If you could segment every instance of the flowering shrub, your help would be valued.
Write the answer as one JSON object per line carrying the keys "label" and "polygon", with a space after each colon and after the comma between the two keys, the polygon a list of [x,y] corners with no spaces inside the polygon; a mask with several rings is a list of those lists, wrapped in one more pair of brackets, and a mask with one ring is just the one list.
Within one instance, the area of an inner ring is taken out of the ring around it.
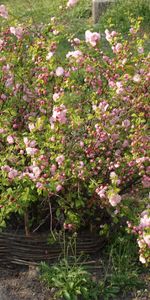
{"label": "flowering shrub", "polygon": [[[147,124],[149,103],[148,102],[150,73],[149,72],[149,56],[144,51],[144,38],[142,39],[138,36],[139,21],[132,25],[127,40],[123,40],[120,34],[114,31],[105,30],[105,35],[112,51],[110,57],[101,50],[101,37],[99,33],[86,31],[84,42],[75,37],[71,42],[69,51],[63,59],[59,50],[64,34],[54,17],[49,25],[36,27],[20,24],[3,29],[0,36],[1,94],[0,98],[1,108],[0,130],[1,136],[0,146],[1,152],[1,185],[0,220],[2,225],[12,213],[24,214],[28,208],[29,212],[34,201],[40,208],[39,215],[43,209],[47,212],[52,207],[53,222],[63,222],[80,226],[88,226],[101,218],[101,213],[104,209],[114,218],[118,216],[128,217],[130,210],[133,216],[134,207],[139,207],[135,213],[139,214],[141,203],[137,199],[136,195],[141,193],[146,195],[150,186],[148,146],[149,141]],[[8,15],[6,11],[2,6],[1,13],[2,18]]]}
{"label": "flowering shrub", "polygon": [[150,263],[150,212],[149,205],[141,214],[139,224],[136,226],[131,225],[130,221],[129,223],[128,221],[128,227],[133,230],[131,231],[138,236],[137,242],[139,247],[139,259],[143,264]]}

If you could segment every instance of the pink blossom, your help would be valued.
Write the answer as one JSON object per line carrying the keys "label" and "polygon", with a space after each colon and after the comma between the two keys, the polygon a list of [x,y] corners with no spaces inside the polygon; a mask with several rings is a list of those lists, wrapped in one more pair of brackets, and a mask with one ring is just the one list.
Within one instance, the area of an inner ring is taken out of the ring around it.
{"label": "pink blossom", "polygon": [[14,144],[14,137],[10,135],[8,136],[7,137],[7,142],[10,144]]}
{"label": "pink blossom", "polygon": [[35,148],[27,147],[26,150],[27,154],[33,156],[37,153],[38,150]]}
{"label": "pink blossom", "polygon": [[138,49],[137,49],[139,54],[143,54],[144,52],[144,48],[142,47],[138,47]]}
{"label": "pink blossom", "polygon": [[150,186],[150,177],[146,175],[144,175],[142,179],[142,183],[144,188],[149,188]]}
{"label": "pink blossom", "polygon": [[8,19],[8,12],[5,6],[4,5],[0,5],[0,16],[6,19]]}
{"label": "pink blossom", "polygon": [[29,123],[28,127],[29,127],[30,132],[34,130],[35,128],[35,127],[34,123]]}
{"label": "pink blossom", "polygon": [[110,80],[109,79],[108,83],[110,87],[114,88],[115,86],[115,85],[114,81]]}
{"label": "pink blossom", "polygon": [[19,27],[10,27],[10,32],[15,35],[18,39],[21,39],[23,34],[23,30],[24,32],[23,28]]}
{"label": "pink blossom", "polygon": [[50,60],[51,58],[54,54],[51,50],[47,55],[46,58],[46,60]]}
{"label": "pink blossom", "polygon": [[7,165],[5,165],[1,167],[1,170],[5,172],[8,172],[12,169]]}
{"label": "pink blossom", "polygon": [[55,137],[53,135],[50,139],[51,142],[55,142]]}
{"label": "pink blossom", "polygon": [[36,179],[40,176],[41,172],[40,168],[38,166],[34,166],[32,169],[34,174],[36,178]]}
{"label": "pink blossom", "polygon": [[111,34],[112,38],[113,37],[117,36],[117,32],[116,31],[112,31]]}
{"label": "pink blossom", "polygon": [[85,37],[86,43],[88,43],[92,45],[94,48],[96,46],[100,39],[100,34],[96,32],[91,33],[93,32],[89,31],[88,29],[85,33]]}
{"label": "pink blossom", "polygon": [[142,256],[142,253],[139,257],[140,262],[144,264],[146,263],[146,259]]}
{"label": "pink blossom", "polygon": [[110,42],[112,41],[112,37],[113,39],[117,34],[117,32],[115,31],[110,32],[107,28],[105,31],[106,40]]}
{"label": "pink blossom", "polygon": [[143,238],[145,242],[148,246],[150,249],[150,234],[145,234],[144,232],[143,237]]}
{"label": "pink blossom", "polygon": [[29,144],[29,141],[27,137],[24,137],[23,140],[26,146],[27,148]]}
{"label": "pink blossom", "polygon": [[61,67],[57,67],[56,72],[55,70],[56,74],[57,77],[63,76],[64,72],[64,69]]}
{"label": "pink blossom", "polygon": [[56,37],[59,33],[59,31],[57,30],[53,30],[53,33]]}
{"label": "pink blossom", "polygon": [[118,194],[114,194],[110,196],[109,199],[110,204],[114,207],[118,204],[119,204],[121,200],[121,196]]}
{"label": "pink blossom", "polygon": [[63,189],[62,185],[58,184],[56,187],[56,191],[58,192],[62,190]]}
{"label": "pink blossom", "polygon": [[84,146],[84,142],[82,141],[80,141],[80,147],[83,148]]}
{"label": "pink blossom", "polygon": [[117,174],[116,173],[112,171],[110,174],[110,178],[112,179],[116,179],[117,178]]}
{"label": "pink blossom", "polygon": [[72,7],[76,5],[76,3],[80,0],[68,0],[67,5],[67,7]]}
{"label": "pink blossom", "polygon": [[113,136],[111,136],[113,140],[114,141],[115,141],[119,138],[119,134],[115,133],[113,134],[111,135]]}
{"label": "pink blossom", "polygon": [[[4,44],[4,40],[0,39],[0,52],[2,49]],[[0,62],[3,62],[5,59],[5,57],[1,57],[0,60]]]}
{"label": "pink blossom", "polygon": [[106,112],[106,111],[109,106],[109,105],[106,101],[102,101],[99,105],[100,106],[98,106],[101,111],[102,112]]}
{"label": "pink blossom", "polygon": [[80,164],[81,169],[84,165],[84,162],[82,161],[79,162]]}
{"label": "pink blossom", "polygon": [[51,168],[50,169],[52,175],[54,175],[56,171],[57,168],[55,164],[52,164]]}
{"label": "pink blossom", "polygon": [[138,164],[142,163],[147,160],[146,157],[140,157],[136,159],[136,163]]}
{"label": "pink blossom", "polygon": [[36,141],[35,140],[29,141],[27,137],[24,137],[23,140],[26,146],[27,147],[31,147],[31,148],[36,146]]}
{"label": "pink blossom", "polygon": [[148,216],[147,211],[144,216],[141,218],[140,223],[140,227],[143,228],[149,228],[150,226],[150,216]]}
{"label": "pink blossom", "polygon": [[126,140],[125,139],[122,145],[124,149],[125,148],[129,146],[129,142]]}
{"label": "pink blossom", "polygon": [[143,248],[144,242],[144,240],[138,239],[137,241],[139,248]]}
{"label": "pink blossom", "polygon": [[131,34],[135,34],[136,32],[134,28],[132,26],[129,31],[130,31]]}
{"label": "pink blossom", "polygon": [[68,224],[64,223],[63,226],[65,230],[68,229],[68,230],[72,230],[74,226],[73,224]]}
{"label": "pink blossom", "polygon": [[34,173],[29,173],[29,172],[25,175],[28,175],[31,180],[35,181],[35,177]]}
{"label": "pink blossom", "polygon": [[60,93],[54,93],[53,96],[53,100],[55,101],[59,99],[60,95]]}
{"label": "pink blossom", "polygon": [[73,40],[76,45],[79,45],[80,43],[80,39],[78,38],[74,38],[74,40]]}
{"label": "pink blossom", "polygon": [[8,97],[4,94],[1,94],[1,99],[5,101],[7,98]]}
{"label": "pink blossom", "polygon": [[61,166],[65,159],[64,155],[61,155],[56,158],[56,162],[57,162],[59,166]]}
{"label": "pink blossom", "polygon": [[37,182],[36,185],[37,188],[39,189],[43,189],[43,184],[41,182]]}
{"label": "pink blossom", "polygon": [[13,84],[13,76],[11,75],[9,75],[5,82],[5,86],[8,88],[12,86]]}
{"label": "pink blossom", "polygon": [[7,72],[10,70],[10,65],[8,63],[6,66],[5,64],[2,68],[2,71],[6,73]]}
{"label": "pink blossom", "polygon": [[116,93],[119,94],[120,94],[124,91],[122,83],[119,81],[117,83],[116,81],[117,90],[116,88]]}
{"label": "pink blossom", "polygon": [[141,78],[139,74],[135,74],[133,77],[133,81],[137,83],[141,81]]}
{"label": "pink blossom", "polygon": [[119,53],[122,49],[122,44],[120,43],[118,43],[114,46],[112,46],[112,49],[114,53]]}
{"label": "pink blossom", "polygon": [[127,127],[131,126],[130,125],[130,120],[127,119],[122,122],[122,126]]}
{"label": "pink blossom", "polygon": [[102,187],[98,187],[96,190],[97,195],[98,194],[100,198],[105,198],[106,196],[106,194],[107,186],[103,187],[105,186],[100,186]]}
{"label": "pink blossom", "polygon": [[111,42],[112,40],[111,34],[109,30],[107,28],[105,31],[105,36],[107,41]]}
{"label": "pink blossom", "polygon": [[73,57],[74,58],[78,58],[78,57],[82,56],[82,52],[79,50],[75,50],[77,51],[69,51],[66,56],[66,58]]}
{"label": "pink blossom", "polygon": [[37,141],[33,140],[29,142],[30,147],[35,147],[36,143],[36,142]]}
{"label": "pink blossom", "polygon": [[11,169],[8,174],[8,178],[10,179],[14,179],[18,174],[18,171],[14,169]]}
{"label": "pink blossom", "polygon": [[65,106],[63,104],[58,107],[54,107],[53,110],[53,114],[51,119],[50,120],[51,122],[55,122],[57,121],[62,124],[65,124],[67,122],[66,115],[67,110]]}

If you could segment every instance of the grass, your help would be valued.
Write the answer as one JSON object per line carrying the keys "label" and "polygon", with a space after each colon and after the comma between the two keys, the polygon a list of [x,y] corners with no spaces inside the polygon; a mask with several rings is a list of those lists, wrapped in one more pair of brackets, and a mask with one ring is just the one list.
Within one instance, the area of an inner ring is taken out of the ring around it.
{"label": "grass", "polygon": [[56,18],[59,17],[59,19],[65,26],[67,31],[73,33],[80,34],[87,26],[91,25],[91,0],[81,0],[77,6],[73,9],[66,9],[60,10],[60,6],[66,7],[67,0],[27,0],[23,1],[17,0],[0,0],[0,2],[6,5],[13,15],[15,17],[20,21],[25,21],[32,18],[36,23],[49,23],[51,17],[55,16]]}
{"label": "grass", "polygon": [[142,26],[143,31],[144,31],[148,33],[150,28],[150,1],[148,0],[117,0],[115,3],[111,4],[101,18],[99,24],[99,28],[102,30],[106,29],[106,28],[110,23],[114,29],[119,31],[123,33],[127,33],[130,27],[130,18],[131,16],[136,19],[139,17],[143,17]]}
{"label": "grass", "polygon": [[[53,16],[61,18],[63,22],[68,23],[68,27],[72,27],[77,32],[79,28],[83,31],[83,27],[92,25],[91,13],[92,9],[92,0],[79,0],[78,4],[72,9],[63,10],[60,14],[60,6],[66,6],[67,0],[26,0],[22,1],[18,0],[0,0],[0,4],[5,4],[19,20],[25,20],[32,17],[37,23],[44,22],[49,22],[50,18]],[[132,14],[136,19],[138,16],[143,17],[143,27],[148,31],[150,27],[150,0],[117,0],[114,4],[110,5],[107,10],[100,19],[99,26],[102,29],[106,28],[107,24],[111,22],[114,25],[115,29],[119,29],[123,32],[127,32],[130,25],[129,20],[129,16]]]}
{"label": "grass", "polygon": [[115,236],[111,238],[110,245],[105,250],[103,260],[101,261],[103,268],[103,276],[100,280],[101,293],[103,297],[102,299],[119,299],[125,297],[122,299],[131,299],[131,294],[135,293],[138,289],[142,293],[146,286],[146,282],[141,279],[141,273],[144,272],[142,266],[138,262],[138,250],[134,239],[123,231],[122,233]]}
{"label": "grass", "polygon": [[[150,29],[150,0],[116,0],[115,4],[110,5],[107,10],[100,19],[99,23],[93,26],[92,19],[92,0],[79,0],[78,4],[72,9],[64,9],[66,7],[67,0],[0,0],[0,2],[6,5],[14,17],[21,23],[31,19],[35,23],[49,23],[52,16],[59,17],[59,21],[65,28],[64,40],[61,44],[63,48],[59,50],[63,53],[66,52],[65,49],[68,49],[68,45],[67,41],[68,37],[79,37],[80,39],[84,39],[84,35],[86,30],[88,29],[103,33],[106,28],[109,28],[109,23],[117,31],[121,32],[126,35],[130,27],[130,22],[128,17],[132,15],[135,19],[139,16],[143,18],[142,27],[142,35],[145,31],[149,37]],[[102,33],[101,48],[109,51],[108,46]],[[149,42],[146,42],[146,51],[149,51]],[[64,8],[60,9],[60,5]]]}

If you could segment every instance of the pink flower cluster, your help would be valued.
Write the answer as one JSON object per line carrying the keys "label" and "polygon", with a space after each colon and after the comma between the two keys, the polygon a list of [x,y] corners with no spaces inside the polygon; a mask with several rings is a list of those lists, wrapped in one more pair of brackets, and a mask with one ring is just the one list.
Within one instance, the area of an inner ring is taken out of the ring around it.
{"label": "pink flower cluster", "polygon": [[15,141],[13,136],[12,135],[8,135],[10,136],[7,136],[7,141],[10,145],[14,144]]}
{"label": "pink flower cluster", "polygon": [[62,104],[58,107],[54,107],[53,109],[53,113],[51,119],[50,117],[50,121],[52,128],[54,128],[54,124],[55,122],[59,122],[61,124],[66,124],[67,120],[66,116],[67,110],[65,106],[65,105]]}
{"label": "pink flower cluster", "polygon": [[88,29],[85,33],[85,37],[86,43],[88,43],[93,47],[95,47],[98,43],[100,40],[100,34],[96,32],[92,32],[89,30]]}
{"label": "pink flower cluster", "polygon": [[56,76],[59,77],[64,75],[64,69],[60,66],[61,67],[57,67],[56,70]]}
{"label": "pink flower cluster", "polygon": [[122,49],[122,47],[123,47],[121,43],[118,43],[112,46],[113,53],[114,52],[116,54],[120,53]]}
{"label": "pink flower cluster", "polygon": [[107,194],[106,196],[106,192],[108,188],[108,186],[103,186],[103,185],[99,187],[96,189],[96,192],[100,198],[106,198]]}
{"label": "pink flower cluster", "polygon": [[18,171],[16,169],[12,168],[7,165],[5,165],[1,167],[1,170],[8,173],[8,178],[12,180],[16,177],[18,176]]}
{"label": "pink flower cluster", "polygon": [[114,207],[118,205],[121,201],[122,199],[120,195],[118,194],[113,194],[108,197],[109,199],[110,204]]}
{"label": "pink flower cluster", "polygon": [[148,205],[148,208],[144,211],[142,212],[139,225],[137,226],[132,226],[128,221],[128,227],[131,228],[132,228],[132,232],[138,235],[137,244],[138,242],[139,250],[139,259],[143,264],[150,263],[150,209]]}
{"label": "pink flower cluster", "polygon": [[82,56],[82,52],[80,50],[76,50],[74,51],[69,51],[66,56],[66,58],[72,57],[76,59]]}
{"label": "pink flower cluster", "polygon": [[10,32],[14,35],[19,39],[21,39],[23,35],[24,31],[25,30],[21,27],[10,27]]}
{"label": "pink flower cluster", "polygon": [[6,19],[8,19],[8,12],[5,6],[4,5],[0,5],[0,16]]}
{"label": "pink flower cluster", "polygon": [[36,145],[36,141],[35,140],[31,141],[30,142],[26,136],[24,139],[24,142],[26,147],[26,151],[28,155],[34,156],[38,151],[39,150],[35,147]]}
{"label": "pink flower cluster", "polygon": [[27,167],[25,171],[20,174],[20,179],[21,179],[26,176],[28,176],[33,182],[38,180],[41,174],[42,170],[37,166],[35,162],[33,162],[33,165],[28,166],[30,167]]}
{"label": "pink flower cluster", "polygon": [[111,43],[113,39],[113,38],[117,36],[117,32],[115,31],[110,32],[107,28],[105,31],[106,40]]}
{"label": "pink flower cluster", "polygon": [[53,56],[54,54],[55,53],[51,51],[47,54],[46,59],[46,60],[50,60]]}
{"label": "pink flower cluster", "polygon": [[150,177],[147,175],[143,175],[142,182],[144,188],[150,188]]}
{"label": "pink flower cluster", "polygon": [[56,160],[56,161],[60,167],[62,165],[65,159],[64,155],[61,155],[57,157]]}

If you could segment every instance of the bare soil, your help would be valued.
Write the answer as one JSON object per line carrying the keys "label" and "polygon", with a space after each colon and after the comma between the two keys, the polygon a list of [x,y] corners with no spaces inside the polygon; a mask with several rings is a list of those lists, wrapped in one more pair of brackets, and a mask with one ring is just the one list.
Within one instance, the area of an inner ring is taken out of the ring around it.
{"label": "bare soil", "polygon": [[39,281],[37,273],[35,272],[30,271],[26,269],[22,270],[18,269],[10,270],[2,268],[1,270],[0,268],[0,300],[51,300],[50,291]]}

